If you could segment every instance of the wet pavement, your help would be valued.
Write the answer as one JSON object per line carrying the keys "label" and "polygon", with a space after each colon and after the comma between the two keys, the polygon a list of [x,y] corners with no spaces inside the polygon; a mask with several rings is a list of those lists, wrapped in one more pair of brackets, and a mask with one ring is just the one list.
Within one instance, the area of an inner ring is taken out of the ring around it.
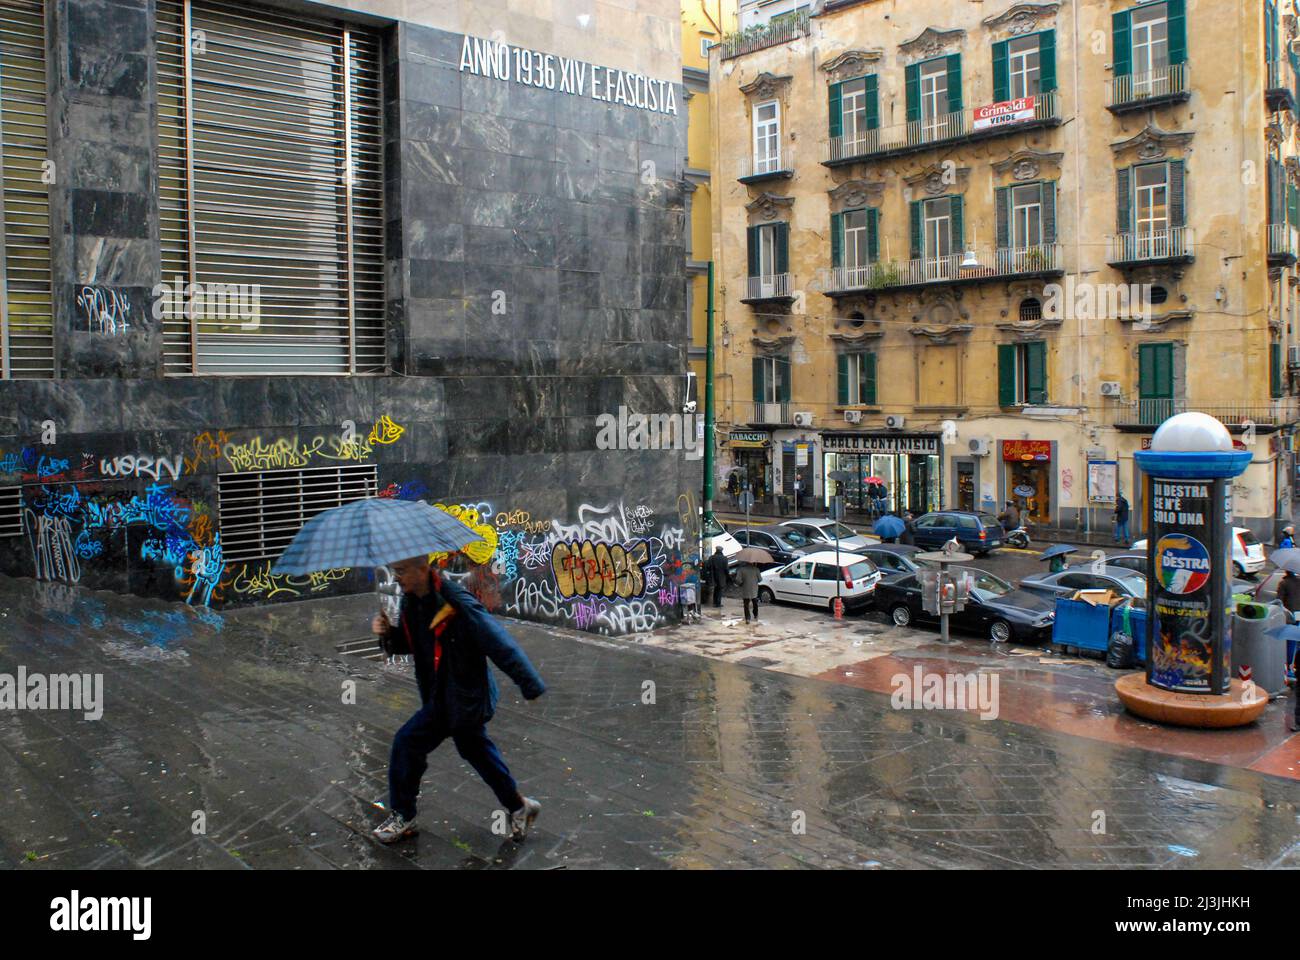
{"label": "wet pavement", "polygon": [[392,849],[375,845],[363,833],[380,819],[391,735],[418,704],[408,673],[337,651],[364,634],[374,599],[354,597],[246,609],[227,613],[0,577],[0,673],[102,673],[104,716],[86,721],[78,711],[0,711],[0,868],[96,867],[549,869],[553,868],[1134,866],[1164,868],[1300,866],[1296,783],[1250,770],[945,710],[896,710],[881,691],[511,621],[509,625],[551,688],[531,705],[501,676],[502,702],[490,729],[525,791],[544,804],[536,832],[520,845],[492,833],[494,798],[448,744],[432,755],[421,798],[422,836]]}

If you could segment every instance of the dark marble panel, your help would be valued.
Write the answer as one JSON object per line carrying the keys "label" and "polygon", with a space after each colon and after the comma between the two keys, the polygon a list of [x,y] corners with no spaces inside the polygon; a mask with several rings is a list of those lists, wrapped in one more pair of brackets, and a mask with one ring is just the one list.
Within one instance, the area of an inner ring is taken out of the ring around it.
{"label": "dark marble panel", "polygon": [[151,233],[150,213],[153,201],[148,195],[89,189],[71,189],[71,228],[74,233],[109,237],[148,238]]}

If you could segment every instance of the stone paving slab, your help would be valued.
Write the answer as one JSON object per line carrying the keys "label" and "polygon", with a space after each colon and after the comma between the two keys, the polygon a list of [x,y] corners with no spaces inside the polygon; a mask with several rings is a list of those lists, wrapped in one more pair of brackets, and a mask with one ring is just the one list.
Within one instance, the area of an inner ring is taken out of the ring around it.
{"label": "stone paving slab", "polygon": [[[421,838],[388,849],[363,835],[380,818],[391,735],[418,704],[409,674],[337,652],[338,645],[363,636],[373,600],[354,597],[245,609],[226,614],[30,581],[0,578],[0,672],[90,672],[104,675],[105,710],[98,722],[57,711],[0,712],[0,865],[15,869],[114,867],[365,869],[534,869],[1044,867],[1265,867],[1297,864],[1297,786],[1240,769],[945,712],[893,710],[885,694],[728,662],[509,621],[551,689],[528,705],[503,676],[501,707],[490,729],[524,788],[545,805],[535,833],[522,845],[492,834],[493,796],[448,745],[432,755],[421,798]],[[195,811],[206,815],[206,833],[192,832]],[[342,702],[347,681],[356,683],[356,704]],[[1106,833],[1093,833],[1098,809],[1106,815]],[[646,680],[654,683],[654,703],[643,702]]]}

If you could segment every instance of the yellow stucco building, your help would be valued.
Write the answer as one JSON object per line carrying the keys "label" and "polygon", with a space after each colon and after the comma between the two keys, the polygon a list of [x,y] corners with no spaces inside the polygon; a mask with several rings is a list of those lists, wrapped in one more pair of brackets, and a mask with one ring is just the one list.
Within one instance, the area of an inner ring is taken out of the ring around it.
{"label": "yellow stucco building", "polygon": [[714,152],[714,250],[718,279],[719,483],[736,471],[773,507],[801,474],[809,507],[823,507],[836,484],[826,474],[843,469],[848,509],[993,509],[1015,497],[1037,524],[1108,531],[1117,487],[1142,516],[1141,486],[1133,458],[1169,414],[1195,408],[1220,418],[1255,457],[1234,488],[1234,513],[1264,538],[1291,513],[1294,372],[1300,365],[1295,309],[1297,275],[1296,10],[1265,0],[1051,0],[955,5],[937,0],[824,0],[811,4],[741,4],[742,30],[713,51],[710,74]]}

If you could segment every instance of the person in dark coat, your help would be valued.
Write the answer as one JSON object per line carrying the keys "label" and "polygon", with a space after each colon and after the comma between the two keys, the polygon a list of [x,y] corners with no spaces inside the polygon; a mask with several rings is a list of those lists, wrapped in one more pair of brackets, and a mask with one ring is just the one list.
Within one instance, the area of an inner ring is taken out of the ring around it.
{"label": "person in dark coat", "polygon": [[403,592],[398,625],[392,625],[383,614],[377,614],[371,625],[385,653],[412,655],[422,706],[395,735],[390,758],[389,783],[389,818],[374,831],[375,838],[388,844],[415,835],[416,799],[429,754],[450,736],[461,756],[480,774],[510,815],[512,837],[521,841],[541,811],[538,801],[523,796],[486,728],[497,706],[498,691],[487,661],[491,660],[519,686],[526,700],[534,700],[546,691],[546,686],[520,647],[472,594],[434,570],[423,556],[390,565]]}
{"label": "person in dark coat", "polygon": [[759,570],[758,566],[752,563],[742,563],[738,571],[745,622],[749,623],[751,619],[751,608],[754,623],[758,621],[758,596]]}
{"label": "person in dark coat", "polygon": [[899,542],[908,545],[915,545],[915,538],[914,533],[915,529],[914,514],[910,511],[904,511],[902,518],[904,523],[904,530],[899,537]]}
{"label": "person in dark coat", "polygon": [[1114,518],[1115,522],[1115,538],[1117,543],[1127,545],[1130,539],[1129,528],[1130,505],[1121,491],[1117,496]]}
{"label": "person in dark coat", "polygon": [[722,605],[722,595],[729,578],[729,570],[727,561],[721,546],[716,546],[713,554],[707,562],[707,566],[712,590],[712,606],[719,609]]}

